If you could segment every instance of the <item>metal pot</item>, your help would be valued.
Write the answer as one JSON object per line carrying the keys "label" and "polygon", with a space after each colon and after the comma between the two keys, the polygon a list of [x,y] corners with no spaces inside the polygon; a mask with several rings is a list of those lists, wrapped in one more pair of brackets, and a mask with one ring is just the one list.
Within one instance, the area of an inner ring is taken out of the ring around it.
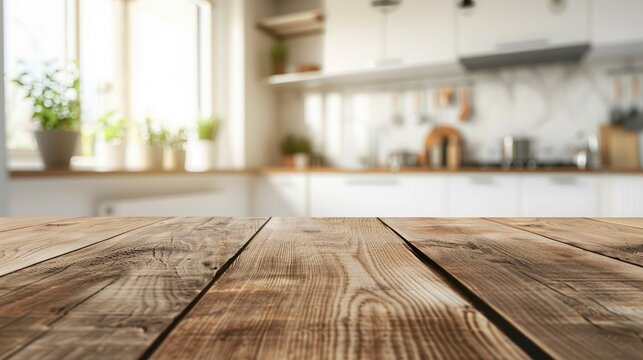
{"label": "metal pot", "polygon": [[532,139],[525,137],[519,137],[507,136],[503,138],[502,145],[502,162],[504,167],[527,167],[535,165],[536,161],[535,156],[535,144]]}

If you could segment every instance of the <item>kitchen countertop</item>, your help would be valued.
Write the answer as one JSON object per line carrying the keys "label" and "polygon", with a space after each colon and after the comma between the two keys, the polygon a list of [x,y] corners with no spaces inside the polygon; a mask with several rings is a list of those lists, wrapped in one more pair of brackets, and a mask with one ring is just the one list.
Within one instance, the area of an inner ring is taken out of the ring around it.
{"label": "kitchen countertop", "polygon": [[124,359],[144,357],[167,358],[459,358],[640,358],[643,351],[643,219],[563,219],[269,218],[0,218],[0,354],[22,358],[103,357]]}
{"label": "kitchen countertop", "polygon": [[536,174],[560,173],[593,174],[611,173],[620,174],[643,174],[643,169],[614,169],[580,170],[574,167],[545,167],[533,169],[507,169],[499,167],[493,167],[471,166],[453,170],[447,169],[433,169],[422,167],[409,167],[394,171],[386,167],[356,169],[332,167],[315,167],[300,169],[289,167],[277,167],[215,169],[202,172],[192,172],[181,170],[170,171],[160,170],[130,171],[126,170],[112,171],[99,171],[88,169],[53,169],[31,168],[14,169],[10,171],[10,177],[15,179],[24,178],[57,177],[71,177],[86,176],[97,177],[112,176],[191,175],[250,174],[258,174],[263,175],[281,173],[300,173],[355,174],[419,174],[444,173],[448,174],[471,173]]}

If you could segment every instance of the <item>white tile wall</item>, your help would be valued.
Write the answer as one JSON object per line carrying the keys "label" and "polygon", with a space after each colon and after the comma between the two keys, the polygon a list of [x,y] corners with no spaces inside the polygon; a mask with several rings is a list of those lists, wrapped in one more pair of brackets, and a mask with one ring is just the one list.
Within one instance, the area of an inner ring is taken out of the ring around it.
{"label": "white tile wall", "polygon": [[[459,79],[448,81],[420,79],[411,83],[395,84],[367,88],[362,87],[296,92],[285,92],[280,95],[280,133],[284,134],[292,132],[310,134],[316,147],[335,165],[357,166],[375,145],[378,150],[378,162],[384,165],[387,152],[397,149],[420,151],[425,134],[436,124],[448,124],[456,127],[464,134],[467,146],[467,158],[474,160],[499,161],[501,138],[506,135],[529,135],[537,141],[539,159],[556,160],[568,158],[572,148],[580,143],[585,136],[597,133],[600,124],[606,122],[613,99],[613,79],[607,75],[607,70],[624,66],[624,62],[603,64],[566,64],[508,68],[495,71],[476,72]],[[433,101],[437,86],[446,85],[472,85],[474,116],[467,122],[457,121],[458,107],[441,109],[436,107]],[[430,124],[417,125],[414,120],[416,106],[415,93],[419,89],[427,100],[427,110],[432,120]],[[405,122],[401,127],[392,125],[393,94],[399,94]],[[623,89],[629,102],[630,78],[623,78]]]}

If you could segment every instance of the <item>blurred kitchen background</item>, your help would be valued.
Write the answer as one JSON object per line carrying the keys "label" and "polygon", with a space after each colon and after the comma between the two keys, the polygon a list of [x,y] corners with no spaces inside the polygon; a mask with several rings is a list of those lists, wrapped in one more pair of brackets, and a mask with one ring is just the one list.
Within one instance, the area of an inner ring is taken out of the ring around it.
{"label": "blurred kitchen background", "polygon": [[6,145],[6,171],[0,166],[0,213],[15,215],[64,215],[397,216],[643,216],[643,26],[643,1],[635,0],[3,0],[4,116]]}

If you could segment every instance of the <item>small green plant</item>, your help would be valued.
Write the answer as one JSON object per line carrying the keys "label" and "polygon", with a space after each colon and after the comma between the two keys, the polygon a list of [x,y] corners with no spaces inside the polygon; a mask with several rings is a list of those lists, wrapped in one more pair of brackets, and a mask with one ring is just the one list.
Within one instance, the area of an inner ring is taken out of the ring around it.
{"label": "small green plant", "polygon": [[197,131],[198,139],[203,140],[214,140],[217,134],[220,122],[219,118],[213,117],[201,119],[197,121]]}
{"label": "small green plant", "polygon": [[101,139],[107,142],[119,142],[125,141],[127,135],[127,131],[130,123],[128,119],[124,117],[119,117],[115,111],[109,111],[98,119],[98,134]]}
{"label": "small green plant", "polygon": [[[77,129],[80,119],[81,111],[80,96],[80,84],[79,73],[76,67],[71,65],[64,69],[59,67],[53,62],[47,62],[43,65],[41,73],[35,73],[25,70],[12,81],[26,91],[25,98],[31,100],[33,104],[32,118],[37,122],[40,130],[62,130],[71,131]],[[20,62],[23,67],[26,63]]]}
{"label": "small green plant", "polygon": [[311,154],[312,148],[309,138],[303,136],[299,137],[291,134],[288,135],[282,140],[281,147],[282,154],[287,156],[291,155],[304,153],[305,154]]}
{"label": "small green plant", "polygon": [[168,131],[159,125],[155,122],[148,118],[147,118],[145,122],[145,140],[148,146],[155,146],[162,147],[166,145],[168,140],[169,135]]}
{"label": "small green plant", "polygon": [[187,134],[186,129],[182,128],[177,131],[173,133],[166,131],[167,137],[167,145],[175,150],[183,150],[185,145],[187,142]]}
{"label": "small green plant", "polygon": [[275,60],[285,60],[287,56],[287,50],[283,42],[279,41],[277,41],[273,46],[271,51],[272,59]]}

